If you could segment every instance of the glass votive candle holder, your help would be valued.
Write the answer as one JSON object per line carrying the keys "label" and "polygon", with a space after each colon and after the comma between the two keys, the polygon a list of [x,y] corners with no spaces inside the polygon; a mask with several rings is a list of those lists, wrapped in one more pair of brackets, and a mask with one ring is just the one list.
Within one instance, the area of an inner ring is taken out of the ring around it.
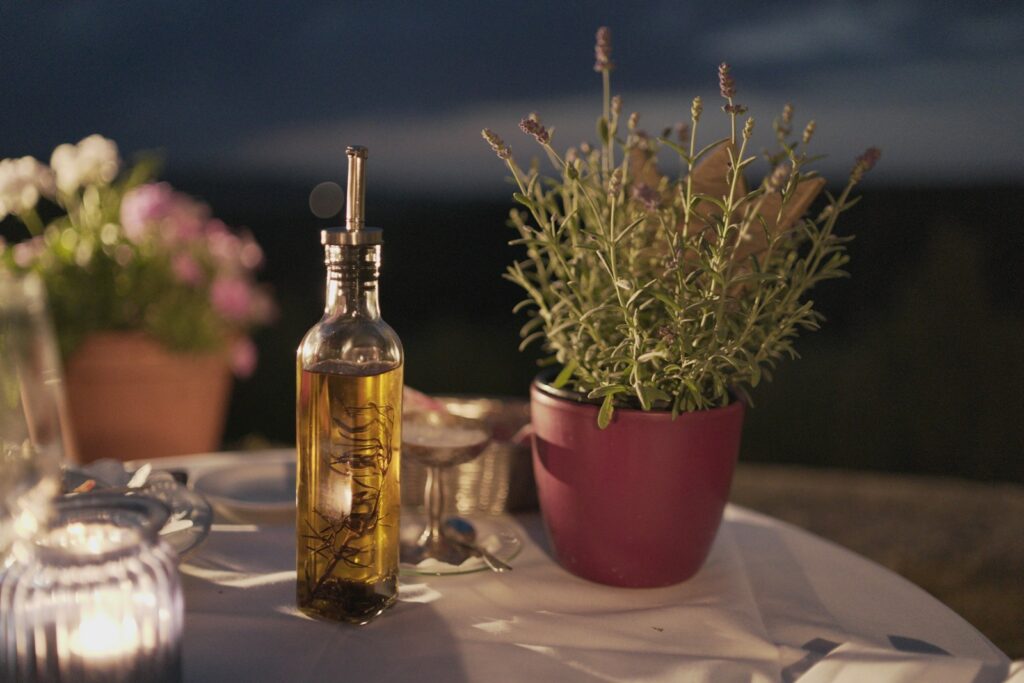
{"label": "glass votive candle holder", "polygon": [[181,644],[183,624],[183,599],[174,551],[157,535],[169,515],[166,507],[157,501],[139,496],[127,497],[110,494],[90,494],[58,501],[54,520],[35,540],[17,545],[0,570],[0,681],[118,683],[130,681],[169,683],[181,681]]}

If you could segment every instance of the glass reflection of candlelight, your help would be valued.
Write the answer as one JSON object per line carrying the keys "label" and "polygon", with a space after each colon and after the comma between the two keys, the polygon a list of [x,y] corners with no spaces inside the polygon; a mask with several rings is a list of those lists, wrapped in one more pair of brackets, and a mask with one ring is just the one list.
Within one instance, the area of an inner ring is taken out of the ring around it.
{"label": "glass reflection of candlelight", "polygon": [[52,531],[46,541],[46,545],[68,550],[78,554],[98,555],[120,549],[131,543],[138,542],[138,534],[134,530],[109,524],[104,524],[73,522],[64,527]]}
{"label": "glass reflection of candlelight", "polygon": [[350,471],[342,473],[331,470],[324,483],[321,498],[324,504],[325,513],[333,519],[345,519],[352,513],[353,487],[352,475]]}

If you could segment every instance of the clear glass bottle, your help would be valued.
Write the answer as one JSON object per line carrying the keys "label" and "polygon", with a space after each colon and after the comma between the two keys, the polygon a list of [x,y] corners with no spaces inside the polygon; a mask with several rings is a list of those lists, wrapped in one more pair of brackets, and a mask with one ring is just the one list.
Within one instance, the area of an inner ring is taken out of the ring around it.
{"label": "clear glass bottle", "polygon": [[311,615],[360,624],[367,623],[395,601],[398,589],[401,425],[403,378],[403,349],[396,332],[379,316],[378,285],[382,240],[381,229],[365,227],[363,219],[365,147],[348,147],[348,195],[345,226],[322,231],[327,271],[327,298],[324,317],[307,332],[297,352],[297,598],[299,609]]}

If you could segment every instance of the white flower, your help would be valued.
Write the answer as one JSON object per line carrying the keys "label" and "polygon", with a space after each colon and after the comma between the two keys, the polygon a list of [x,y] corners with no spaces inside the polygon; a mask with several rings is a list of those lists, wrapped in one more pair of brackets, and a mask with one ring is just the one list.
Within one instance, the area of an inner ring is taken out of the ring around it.
{"label": "white flower", "polygon": [[53,175],[49,168],[30,156],[14,159],[0,159],[0,220],[9,214],[20,214],[35,207],[40,195],[52,196],[54,183]]}
{"label": "white flower", "polygon": [[97,134],[93,134],[83,139],[75,145],[63,144],[54,149],[50,163],[56,175],[56,183],[63,193],[72,193],[85,185],[110,183],[116,176],[119,169],[118,149],[114,142]]}

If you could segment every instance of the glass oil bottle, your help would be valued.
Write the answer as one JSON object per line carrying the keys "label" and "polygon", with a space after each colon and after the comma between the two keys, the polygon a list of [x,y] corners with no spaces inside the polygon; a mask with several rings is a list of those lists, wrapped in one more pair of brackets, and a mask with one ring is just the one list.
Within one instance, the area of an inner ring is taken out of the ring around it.
{"label": "glass oil bottle", "polygon": [[399,483],[404,350],[396,333],[380,316],[378,293],[382,230],[364,225],[366,148],[349,146],[346,217],[344,226],[321,231],[327,274],[327,299],[323,318],[307,332],[297,351],[297,606],[309,615],[358,624],[368,623],[396,600],[398,585],[400,489]]}

